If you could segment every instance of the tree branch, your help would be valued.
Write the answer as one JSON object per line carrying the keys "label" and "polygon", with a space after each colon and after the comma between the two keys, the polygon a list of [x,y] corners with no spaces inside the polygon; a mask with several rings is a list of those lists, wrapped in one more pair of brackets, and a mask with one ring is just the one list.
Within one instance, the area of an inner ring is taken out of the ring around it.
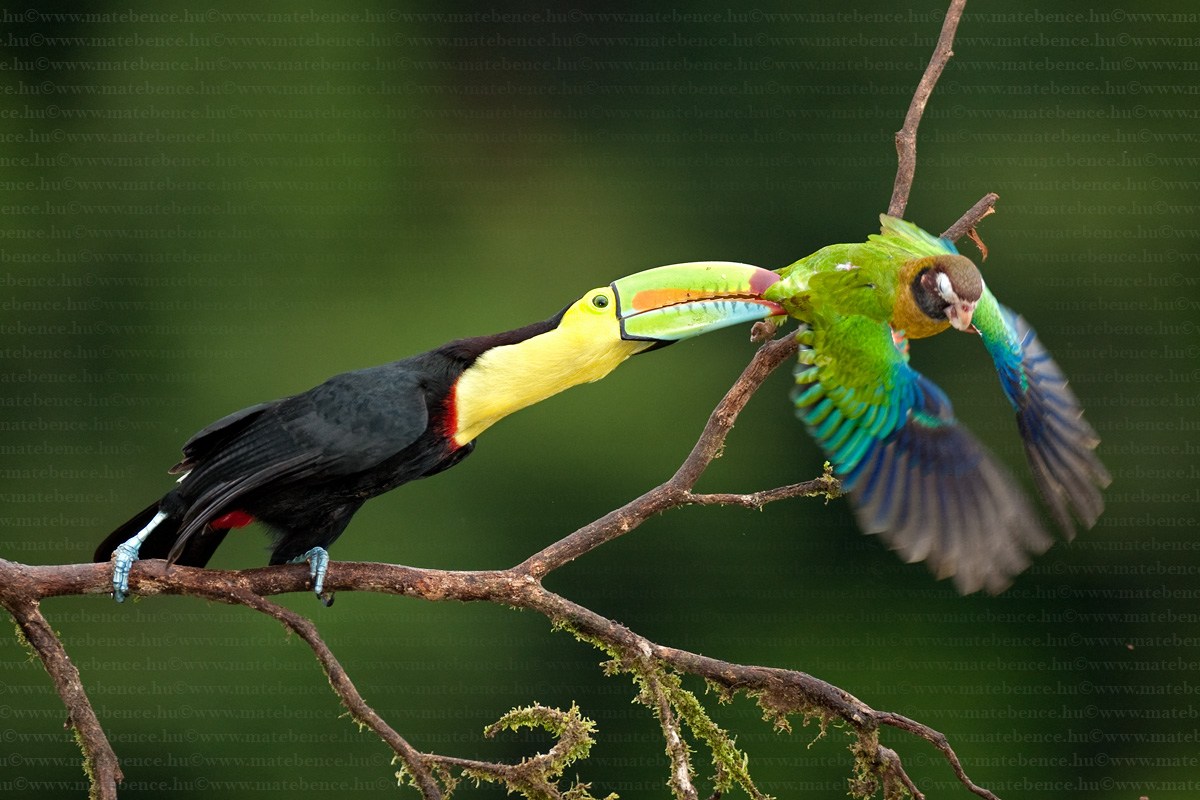
{"label": "tree branch", "polygon": [[[764,344],[713,412],[691,452],[670,480],[506,570],[468,572],[420,569],[396,565],[337,562],[331,564],[325,582],[329,591],[367,591],[439,601],[479,601],[532,610],[614,656],[620,670],[633,673],[661,724],[671,768],[670,784],[677,799],[698,799],[688,747],[681,736],[684,724],[713,751],[718,790],[736,781],[756,800],[765,798],[750,781],[741,753],[680,685],[678,675],[699,676],[726,695],[746,692],[783,728],[792,714],[845,725],[857,734],[855,752],[861,781],[853,784],[858,797],[873,794],[878,780],[889,798],[906,792],[923,799],[894,750],[878,743],[879,728],[894,728],[928,741],[941,752],[964,787],[985,800],[999,799],[970,780],[944,734],[899,714],[874,709],[842,689],[800,671],[733,663],[654,643],[619,624],[544,588],[540,580],[552,571],[630,531],[655,514],[685,505],[735,505],[756,510],[773,501],[800,496],[838,497],[842,488],[829,472],[811,481],[745,494],[692,492],[696,482],[719,453],[740,412],[772,371],[797,352],[794,336]],[[140,595],[188,595],[251,608],[280,622],[309,645],[338,697],[359,723],[370,728],[401,760],[404,774],[427,800],[439,800],[454,787],[450,769],[478,779],[497,781],[528,796],[590,798],[585,784],[563,792],[555,785],[564,767],[589,749],[591,724],[577,714],[535,706],[510,712],[487,732],[529,724],[547,727],[561,737],[551,751],[509,766],[417,751],[366,703],[311,621],[265,598],[285,592],[307,592],[310,579],[306,565],[292,565],[228,572],[179,567],[153,560],[134,563],[129,586]],[[111,565],[101,564],[31,567],[0,559],[0,599],[51,677],[83,749],[93,797],[115,799],[122,772],[72,662],[38,606],[45,597],[110,593]],[[952,0],[933,56],[918,85],[896,142],[899,163],[888,213],[903,217],[915,174],[917,130],[926,104],[947,61],[966,0]],[[997,196],[990,192],[942,235],[953,240],[969,234],[983,249],[973,226],[992,212]],[[756,336],[762,337],[766,327],[756,325]]]}
{"label": "tree branch", "polygon": [[119,762],[97,717],[84,688],[77,669],[67,653],[61,641],[41,612],[36,591],[36,578],[20,565],[0,560],[5,569],[0,570],[0,604],[12,615],[26,643],[40,659],[68,713],[66,726],[73,728],[84,755],[84,769],[91,782],[90,797],[96,800],[109,800],[117,797],[117,786],[124,778]]}
{"label": "tree branch", "polygon": [[988,251],[975,227],[981,220],[995,212],[994,206],[999,197],[995,192],[988,192],[940,236],[945,239],[953,242],[965,235],[969,236],[979,249],[982,258],[986,260]]}
{"label": "tree branch", "polygon": [[194,593],[212,600],[243,605],[273,618],[278,621],[308,644],[324,672],[335,694],[357,722],[369,728],[386,744],[390,747],[407,768],[415,784],[427,800],[441,800],[442,792],[418,752],[367,704],[340,663],[326,644],[311,621],[290,610],[240,586],[208,592],[202,583]]}
{"label": "tree branch", "polygon": [[815,479],[772,489],[745,494],[721,493],[687,494],[687,503],[697,505],[734,505],[753,510],[760,510],[769,503],[797,497],[816,497],[823,496],[827,499],[833,499],[841,495],[840,483],[832,474],[831,470],[827,468],[825,475]]}
{"label": "tree branch", "polygon": [[994,191],[986,194],[969,209],[953,224],[942,233],[941,237],[952,241],[956,241],[973,230],[980,221],[995,212],[994,206],[999,197]]}
{"label": "tree branch", "polygon": [[880,722],[925,739],[942,753],[950,765],[959,781],[974,794],[987,800],[1001,800],[998,796],[986,789],[977,785],[969,779],[948,740],[943,734],[927,726],[901,715],[883,711],[880,715]]}
{"label": "tree branch", "polygon": [[463,775],[478,781],[482,780],[502,784],[511,792],[516,791],[530,797],[563,800],[568,797],[578,800],[592,800],[586,784],[577,784],[564,793],[555,785],[559,776],[576,759],[586,757],[593,743],[594,724],[583,718],[576,705],[566,712],[538,705],[513,710],[485,730],[485,736],[491,738],[504,729],[516,730],[521,727],[541,727],[556,735],[559,740],[547,753],[527,757],[517,764],[504,764],[432,754],[421,755],[425,763],[439,769],[445,776],[451,770],[459,770]]}
{"label": "tree branch", "polygon": [[[737,664],[654,643],[622,625],[542,587],[537,581],[515,569],[499,571],[448,571],[363,562],[331,562],[325,583],[331,591],[368,591],[438,601],[487,602],[535,611],[632,661],[648,658],[679,673],[697,676],[731,692],[748,692],[766,709],[781,720],[791,713],[840,720],[858,732],[872,732],[881,726],[897,728],[929,742],[942,752],[965,787],[982,798],[999,800],[969,780],[944,734],[897,713],[875,710],[846,691],[806,673],[778,668]],[[307,565],[287,565],[236,571],[222,571],[167,565],[163,560],[137,561],[130,575],[130,588],[140,596],[165,595],[197,596],[226,603],[247,605],[282,621],[293,613],[262,598],[269,595],[308,591],[310,580]],[[26,566],[0,559],[0,583],[8,583],[15,575],[25,577],[32,600],[62,595],[107,594],[112,590],[108,564]],[[385,733],[391,729],[381,722],[371,726],[399,755],[406,748],[395,745],[400,736]],[[334,685],[340,699],[362,702],[351,684],[348,689]],[[312,644],[305,629],[319,640],[307,619],[296,632]],[[332,677],[342,671],[334,659],[331,666],[322,658],[322,665]],[[442,757],[409,752],[415,763]],[[422,789],[427,799],[441,795]],[[266,607],[278,608],[284,616],[278,616]]]}
{"label": "tree branch", "polygon": [[903,217],[905,212],[914,179],[917,160],[916,149],[916,134],[927,103],[945,66],[953,54],[952,49],[955,34],[967,0],[951,0],[933,55],[914,93],[902,127],[895,135],[898,164],[892,195],[888,207],[888,214],[895,217]]}
{"label": "tree branch", "polygon": [[[689,491],[719,453],[739,414],[754,393],[778,366],[795,355],[798,346],[793,336],[786,336],[761,346],[751,361],[711,414],[701,435],[688,456],[670,479],[632,501],[534,554],[513,569],[537,581],[552,571],[637,527],[648,518],[667,510],[685,505],[707,503]],[[760,493],[762,502],[794,495],[786,493],[785,488]],[[840,493],[835,480],[830,477],[823,486],[822,493]],[[746,504],[731,498],[730,503]]]}
{"label": "tree branch", "polygon": [[[642,668],[641,673],[647,677],[643,682],[644,690],[649,696],[644,699],[644,703],[653,709],[659,721],[666,745],[666,751],[671,762],[671,774],[668,782],[677,800],[699,800],[699,793],[692,779],[693,775],[689,749],[681,734],[681,726],[672,706],[668,690],[663,686],[653,663],[648,661]],[[651,649],[646,648],[647,656]]]}

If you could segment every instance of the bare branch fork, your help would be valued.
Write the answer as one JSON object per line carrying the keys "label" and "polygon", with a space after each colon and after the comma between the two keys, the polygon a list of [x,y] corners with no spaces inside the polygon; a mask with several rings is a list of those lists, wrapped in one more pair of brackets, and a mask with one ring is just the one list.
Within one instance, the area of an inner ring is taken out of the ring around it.
{"label": "bare branch fork", "polygon": [[[850,786],[856,796],[869,797],[882,787],[885,798],[923,795],[907,775],[896,752],[878,743],[880,728],[894,728],[930,742],[943,755],[964,787],[979,797],[997,800],[995,795],[970,780],[944,734],[900,714],[873,709],[844,690],[800,671],[732,663],[654,643],[617,623],[544,588],[541,580],[554,570],[631,531],[653,515],[686,505],[735,505],[754,509],[778,500],[802,496],[838,496],[841,487],[829,473],[810,481],[748,494],[696,494],[692,488],[720,451],[741,410],[772,372],[796,353],[796,343],[791,336],[765,343],[714,410],[690,454],[668,481],[505,570],[464,572],[421,569],[396,565],[333,562],[325,581],[329,591],[367,591],[426,599],[489,602],[535,611],[611,655],[610,670],[632,674],[641,689],[638,698],[658,717],[666,743],[672,792],[677,799],[699,798],[690,749],[682,738],[685,728],[713,751],[716,795],[737,784],[755,800],[765,800],[748,776],[744,757],[678,681],[681,674],[701,677],[726,698],[740,691],[752,696],[779,727],[787,727],[789,715],[841,724],[853,733],[856,777]],[[310,621],[266,598],[276,594],[309,590],[308,567],[293,565],[228,572],[179,567],[153,560],[136,562],[130,576],[130,587],[140,595],[174,594],[245,606],[275,619],[309,645],[339,699],[359,724],[371,729],[394,753],[404,776],[427,800],[443,799],[456,782],[453,774],[500,783],[529,797],[588,799],[588,786],[579,783],[564,792],[557,782],[565,767],[591,747],[591,724],[576,713],[536,707],[513,710],[488,731],[531,724],[547,728],[560,739],[550,751],[513,765],[482,762],[417,751],[369,706]],[[0,559],[0,603],[14,618],[22,637],[42,662],[68,712],[67,724],[80,742],[93,798],[115,798],[123,776],[116,756],[84,690],[76,668],[39,608],[46,597],[107,593],[112,589],[109,564],[29,566]],[[896,141],[899,164],[888,213],[902,217],[911,189],[916,163],[916,131],[931,93],[948,59],[966,0],[952,0],[933,56],[917,88]],[[991,212],[998,196],[988,193],[942,234],[953,241],[968,235],[983,248],[973,227]]]}

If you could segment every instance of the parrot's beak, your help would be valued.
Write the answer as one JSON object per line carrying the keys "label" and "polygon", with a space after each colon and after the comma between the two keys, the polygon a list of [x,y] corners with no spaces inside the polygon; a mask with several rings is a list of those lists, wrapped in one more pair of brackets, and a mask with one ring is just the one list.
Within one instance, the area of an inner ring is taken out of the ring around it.
{"label": "parrot's beak", "polygon": [[618,280],[611,284],[617,303],[617,314],[623,339],[652,341],[662,345],[734,325],[786,314],[781,306],[762,297],[767,288],[780,280],[776,273],[750,265],[731,262],[693,262],[653,268]]}
{"label": "parrot's beak", "polygon": [[977,332],[972,324],[972,317],[978,302],[959,301],[947,307],[946,314],[951,326],[957,330],[970,333]]}

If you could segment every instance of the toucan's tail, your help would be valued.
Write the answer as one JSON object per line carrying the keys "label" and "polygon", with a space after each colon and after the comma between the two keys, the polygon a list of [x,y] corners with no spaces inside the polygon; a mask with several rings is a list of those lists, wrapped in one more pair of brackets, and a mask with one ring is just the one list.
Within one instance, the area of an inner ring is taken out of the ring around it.
{"label": "toucan's tail", "polygon": [[[108,562],[117,546],[133,537],[152,521],[160,509],[162,501],[156,501],[111,532],[100,544],[94,554],[94,562]],[[177,539],[182,521],[182,515],[169,515],[160,521],[138,549],[138,559],[166,559]],[[204,567],[227,534],[227,529],[214,530],[206,525],[202,530],[191,536],[175,563],[186,566]]]}

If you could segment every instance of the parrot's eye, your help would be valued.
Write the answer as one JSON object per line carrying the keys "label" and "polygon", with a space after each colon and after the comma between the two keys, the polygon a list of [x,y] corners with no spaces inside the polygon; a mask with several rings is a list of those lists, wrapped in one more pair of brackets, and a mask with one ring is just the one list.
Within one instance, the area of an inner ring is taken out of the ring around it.
{"label": "parrot's eye", "polygon": [[599,309],[604,309],[609,305],[609,301],[608,297],[602,294],[592,297],[592,305]]}
{"label": "parrot's eye", "polygon": [[957,298],[950,279],[944,272],[937,273],[936,282],[937,290],[940,296],[947,302],[954,302]]}

